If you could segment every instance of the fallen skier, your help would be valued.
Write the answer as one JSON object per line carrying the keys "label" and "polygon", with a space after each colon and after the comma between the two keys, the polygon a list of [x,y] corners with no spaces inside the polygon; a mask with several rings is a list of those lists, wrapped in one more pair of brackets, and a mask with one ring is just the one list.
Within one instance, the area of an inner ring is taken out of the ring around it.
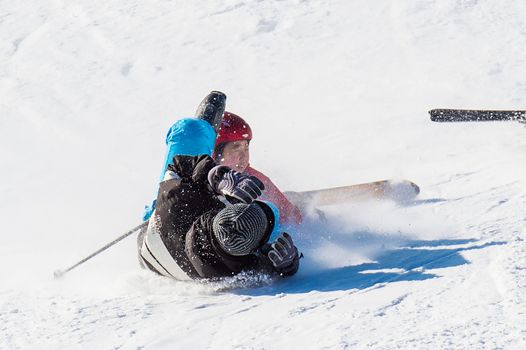
{"label": "fallen skier", "polygon": [[[224,165],[217,165],[211,157],[223,113],[226,96],[219,92],[212,92],[203,101],[198,109],[195,119],[181,119],[170,130],[165,173],[160,185],[155,209],[151,215],[147,230],[138,236],[139,258],[142,266],[162,275],[179,279],[214,278],[234,275],[243,271],[257,271],[289,277],[298,271],[300,257],[290,235],[284,232],[278,233],[279,209],[271,203],[257,200],[264,189],[264,184],[256,177],[236,171]],[[270,244],[269,237],[277,235],[277,239]]]}

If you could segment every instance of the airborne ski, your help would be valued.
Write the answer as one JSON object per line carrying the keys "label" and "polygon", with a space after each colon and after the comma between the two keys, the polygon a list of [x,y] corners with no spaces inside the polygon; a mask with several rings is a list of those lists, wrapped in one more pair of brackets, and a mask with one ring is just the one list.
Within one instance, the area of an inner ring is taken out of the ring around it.
{"label": "airborne ski", "polygon": [[491,121],[513,121],[526,122],[526,110],[479,110],[457,109],[434,109],[429,111],[432,121],[437,122],[468,122]]}
{"label": "airborne ski", "polygon": [[293,203],[299,206],[304,206],[308,204],[316,206],[332,205],[337,204],[354,202],[373,199],[381,200],[386,199],[392,200],[398,202],[407,202],[413,200],[420,192],[419,187],[413,182],[406,180],[383,180],[373,182],[346,186],[299,192],[288,191],[284,193]]}

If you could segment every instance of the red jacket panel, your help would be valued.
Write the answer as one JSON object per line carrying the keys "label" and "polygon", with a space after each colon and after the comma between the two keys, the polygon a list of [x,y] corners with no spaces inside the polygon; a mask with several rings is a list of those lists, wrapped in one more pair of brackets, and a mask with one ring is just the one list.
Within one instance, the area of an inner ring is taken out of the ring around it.
{"label": "red jacket panel", "polygon": [[280,224],[299,224],[302,220],[302,215],[299,209],[287,199],[287,198],[271,180],[264,174],[249,166],[245,171],[248,174],[256,177],[263,182],[265,189],[261,198],[263,200],[269,201],[276,205],[280,212]]}

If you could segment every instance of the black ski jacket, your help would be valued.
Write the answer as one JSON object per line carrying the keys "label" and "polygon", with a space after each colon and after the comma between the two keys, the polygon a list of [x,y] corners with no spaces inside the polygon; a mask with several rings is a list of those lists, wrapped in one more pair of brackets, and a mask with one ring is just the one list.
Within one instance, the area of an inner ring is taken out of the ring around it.
{"label": "black ski jacket", "polygon": [[[161,182],[156,203],[155,215],[160,219],[160,236],[169,253],[183,271],[191,278],[206,278],[228,276],[236,274],[244,270],[272,270],[272,266],[268,258],[258,253],[240,257],[229,255],[220,249],[212,231],[212,225],[215,215],[226,206],[208,184],[208,172],[216,165],[210,156],[202,155],[200,156],[175,156],[167,171],[172,172],[172,179]],[[260,204],[267,214],[270,224],[262,243],[266,243],[274,227],[274,216],[271,209],[262,202]]]}

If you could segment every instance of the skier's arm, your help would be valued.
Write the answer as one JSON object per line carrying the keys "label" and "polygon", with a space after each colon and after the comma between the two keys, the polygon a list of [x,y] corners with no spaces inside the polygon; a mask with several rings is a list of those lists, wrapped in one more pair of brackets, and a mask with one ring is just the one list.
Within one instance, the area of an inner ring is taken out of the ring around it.
{"label": "skier's arm", "polygon": [[302,256],[298,251],[297,247],[294,244],[291,236],[288,233],[284,232],[271,244],[267,244],[261,248],[261,253],[266,256],[274,268],[281,276],[285,277],[294,275],[299,270],[299,261]]}

